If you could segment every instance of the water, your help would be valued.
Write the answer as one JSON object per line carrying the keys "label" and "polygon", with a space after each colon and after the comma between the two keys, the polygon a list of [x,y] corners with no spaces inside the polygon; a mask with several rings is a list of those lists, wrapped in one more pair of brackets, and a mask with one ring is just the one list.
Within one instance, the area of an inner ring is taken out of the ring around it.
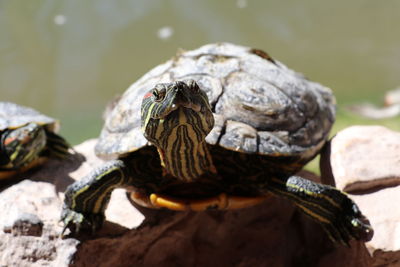
{"label": "water", "polygon": [[88,0],[84,1],[70,0],[46,1],[0,0],[0,87],[1,99],[27,105],[60,119],[62,123],[62,133],[71,143],[76,144],[88,138],[97,137],[102,125],[101,115],[107,102],[122,92],[132,83],[154,66],[172,57],[178,48],[192,49],[211,42],[226,41],[263,49],[275,58],[312,79],[332,88],[337,96],[339,107],[348,103],[370,101],[378,103],[384,92],[400,85],[400,36],[398,28],[400,24],[400,2],[392,0],[319,1],[315,0],[296,1],[232,0],[221,1],[155,0],[130,1]]}

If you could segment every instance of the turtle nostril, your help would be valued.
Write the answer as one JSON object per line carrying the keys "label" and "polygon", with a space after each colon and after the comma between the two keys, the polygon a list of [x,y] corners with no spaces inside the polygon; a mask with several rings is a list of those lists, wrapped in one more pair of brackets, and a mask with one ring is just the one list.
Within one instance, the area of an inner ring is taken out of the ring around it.
{"label": "turtle nostril", "polygon": [[188,102],[187,98],[185,97],[181,91],[179,92],[177,92],[174,103],[178,105],[183,105]]}

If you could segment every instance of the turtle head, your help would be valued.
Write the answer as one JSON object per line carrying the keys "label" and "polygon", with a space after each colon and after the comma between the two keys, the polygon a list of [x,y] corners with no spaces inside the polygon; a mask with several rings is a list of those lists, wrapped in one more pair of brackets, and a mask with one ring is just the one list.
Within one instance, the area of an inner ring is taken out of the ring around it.
{"label": "turtle head", "polygon": [[200,89],[197,83],[193,80],[179,81],[171,83],[162,83],[157,85],[144,96],[141,109],[141,124],[144,135],[148,141],[157,147],[161,158],[161,163],[166,169],[170,173],[177,178],[185,180],[192,180],[213,168],[205,142],[205,138],[212,129],[214,125],[214,118],[206,93]]}
{"label": "turtle head", "polygon": [[8,130],[2,135],[1,142],[1,149],[7,158],[5,166],[12,168],[18,168],[23,166],[29,163],[37,157],[39,153],[43,150],[46,144],[46,134],[44,128],[34,123],[30,123],[26,125],[15,129]]}
{"label": "turtle head", "polygon": [[186,131],[178,131],[178,129],[186,129],[190,139],[196,142],[202,142],[214,126],[214,120],[210,105],[206,93],[200,89],[197,83],[193,80],[179,81],[171,83],[164,83],[158,84],[144,96],[141,112],[142,128],[145,137],[156,146],[161,145],[160,141],[165,139],[169,136]]}

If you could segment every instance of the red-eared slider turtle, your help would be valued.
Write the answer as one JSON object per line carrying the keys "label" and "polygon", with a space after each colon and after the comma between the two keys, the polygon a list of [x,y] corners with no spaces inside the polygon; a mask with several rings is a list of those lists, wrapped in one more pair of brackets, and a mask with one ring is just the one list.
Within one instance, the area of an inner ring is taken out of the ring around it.
{"label": "red-eared slider turtle", "polygon": [[50,157],[61,158],[65,158],[68,154],[68,150],[69,146],[65,140],[55,132],[60,128],[58,122],[54,119],[40,113],[33,109],[8,102],[0,102],[0,179],[10,178],[16,174],[43,163],[45,159]]}
{"label": "red-eared slider turtle", "polygon": [[178,53],[176,57],[153,69],[130,87],[109,114],[95,150],[100,157],[113,159],[84,178],[69,186],[66,191],[62,217],[65,227],[75,233],[84,228],[95,230],[103,223],[104,215],[112,190],[120,186],[132,189],[131,198],[138,203],[147,207],[180,210],[234,209],[258,203],[271,193],[289,198],[303,211],[321,224],[334,241],[346,243],[351,239],[368,240],[372,235],[372,229],[354,202],[343,193],[335,188],[310,181],[293,175],[317,154],[326,140],[334,119],[335,100],[329,89],[306,79],[270,57],[263,51],[226,43],[206,45],[196,50]]}

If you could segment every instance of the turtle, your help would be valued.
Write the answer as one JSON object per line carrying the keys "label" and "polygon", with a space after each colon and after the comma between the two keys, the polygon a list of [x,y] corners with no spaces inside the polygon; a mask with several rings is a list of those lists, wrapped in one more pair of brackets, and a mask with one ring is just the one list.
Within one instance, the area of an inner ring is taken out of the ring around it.
{"label": "turtle", "polygon": [[305,214],[320,223],[334,242],[346,244],[352,239],[367,241],[372,237],[373,231],[368,220],[353,201],[344,193],[333,187],[313,182],[296,175],[304,165],[316,156],[328,138],[331,127],[335,119],[335,99],[330,89],[308,79],[275,60],[262,50],[228,43],[212,43],[190,51],[180,51],[170,60],[154,68],[129,87],[114,105],[108,115],[95,148],[96,155],[108,161],[66,188],[61,218],[64,225],[62,236],[68,228],[70,235],[78,235],[81,231],[94,232],[100,228],[105,219],[104,213],[113,190],[118,187],[126,188],[130,199],[141,206],[182,211],[188,210],[197,211],[238,209],[255,205],[274,195],[281,196],[293,201]]}
{"label": "turtle", "polygon": [[0,179],[9,179],[22,172],[44,163],[49,158],[65,159],[70,154],[69,151],[70,146],[65,139],[56,133],[59,128],[59,123],[54,119],[45,115],[31,108],[23,106],[10,102],[0,102]]}

